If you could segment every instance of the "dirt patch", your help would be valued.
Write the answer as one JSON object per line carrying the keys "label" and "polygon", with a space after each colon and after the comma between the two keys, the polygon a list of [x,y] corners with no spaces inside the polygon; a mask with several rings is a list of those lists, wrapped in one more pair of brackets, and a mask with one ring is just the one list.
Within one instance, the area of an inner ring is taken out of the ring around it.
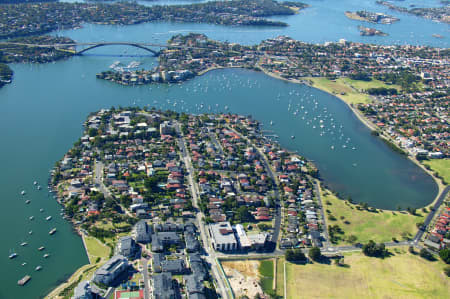
{"label": "dirt patch", "polygon": [[249,261],[226,261],[221,263],[225,272],[235,295],[238,299],[241,296],[245,295],[250,298],[254,298],[258,294],[262,295],[263,293],[262,289],[259,283],[259,269],[260,261]]}

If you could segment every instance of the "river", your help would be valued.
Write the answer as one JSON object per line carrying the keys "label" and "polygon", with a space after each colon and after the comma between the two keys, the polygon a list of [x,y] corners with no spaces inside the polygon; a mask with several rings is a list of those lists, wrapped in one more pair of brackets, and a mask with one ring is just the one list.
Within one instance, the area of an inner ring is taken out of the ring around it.
{"label": "river", "polygon": [[[4,207],[0,212],[2,240],[0,251],[2,257],[0,298],[36,298],[46,294],[62,279],[68,276],[88,261],[80,238],[71,232],[71,226],[59,216],[60,208],[45,189],[49,170],[82,134],[82,123],[90,112],[113,106],[147,105],[159,108],[196,113],[225,111],[251,115],[262,122],[265,129],[274,131],[283,147],[297,151],[316,163],[324,180],[332,189],[373,206],[390,209],[424,206],[432,201],[437,192],[437,187],[429,176],[408,160],[393,152],[378,139],[371,136],[369,131],[340,100],[333,96],[307,86],[284,82],[259,73],[246,70],[217,70],[180,85],[126,87],[95,79],[95,73],[106,69],[115,59],[125,63],[138,59],[146,68],[157,63],[154,57],[117,57],[117,54],[146,55],[142,50],[116,46],[96,49],[89,55],[44,65],[22,64],[11,65],[15,72],[13,83],[0,89],[0,126],[3,130],[0,152],[3,170],[0,174],[1,198]],[[381,38],[360,37],[356,29],[358,23],[343,16],[343,11],[364,8],[388,12],[370,1],[341,1],[338,8],[330,4],[333,0],[319,1],[304,1],[314,6],[297,15],[278,19],[290,23],[290,27],[279,29],[252,27],[227,27],[211,25],[158,23],[127,26],[109,26],[85,25],[83,29],[55,32],[80,41],[124,41],[163,42],[175,33],[202,32],[215,39],[251,44],[280,35],[287,35],[309,42],[335,41],[341,38],[362,42],[397,43],[409,42],[448,47],[447,39],[434,39],[432,33],[449,34],[447,25],[400,14],[401,22],[383,27],[392,36]],[[32,280],[24,287],[18,287],[15,282],[26,274],[32,274]],[[42,257],[43,253],[36,249],[43,245],[51,255],[47,260]],[[333,26],[318,26],[327,15]],[[8,259],[10,250],[14,250],[20,255],[14,260]],[[320,118],[325,128],[331,129],[320,136]],[[55,235],[49,237],[48,232],[53,227],[59,229]],[[35,180],[44,187],[39,191],[32,185]],[[33,270],[38,264],[44,268],[38,273]],[[24,197],[19,194],[22,189],[28,191]],[[44,221],[48,215],[53,215],[52,221]],[[20,242],[28,242],[27,246],[21,247]],[[24,204],[26,199],[31,199],[30,205]],[[414,28],[404,24],[415,24]]]}

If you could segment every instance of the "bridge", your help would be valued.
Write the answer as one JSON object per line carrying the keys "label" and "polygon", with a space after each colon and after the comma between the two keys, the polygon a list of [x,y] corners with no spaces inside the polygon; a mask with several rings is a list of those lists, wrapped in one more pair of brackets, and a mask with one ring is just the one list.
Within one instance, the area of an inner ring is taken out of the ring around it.
{"label": "bridge", "polygon": [[[4,42],[0,42],[0,46],[5,45],[14,45],[31,47],[50,48],[55,48],[61,50],[69,51],[75,55],[82,55],[86,52],[99,47],[119,45],[124,46],[130,46],[142,49],[146,51],[151,52],[155,56],[159,56],[161,50],[155,50],[150,47],[166,48],[170,45],[164,44],[147,43],[127,42],[95,42],[73,43],[45,44],[30,44],[26,43]],[[70,47],[80,47],[78,46],[84,47],[83,46],[87,47],[78,51],[65,49],[65,48]]]}

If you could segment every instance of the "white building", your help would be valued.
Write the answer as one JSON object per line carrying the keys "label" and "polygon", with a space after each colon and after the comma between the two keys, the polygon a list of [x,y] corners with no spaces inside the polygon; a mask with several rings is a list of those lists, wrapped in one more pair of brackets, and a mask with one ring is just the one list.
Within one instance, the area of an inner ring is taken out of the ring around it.
{"label": "white building", "polygon": [[234,234],[233,230],[229,222],[220,222],[218,223],[210,224],[209,229],[212,241],[212,245],[215,250],[222,251],[233,251],[237,249],[237,241]]}

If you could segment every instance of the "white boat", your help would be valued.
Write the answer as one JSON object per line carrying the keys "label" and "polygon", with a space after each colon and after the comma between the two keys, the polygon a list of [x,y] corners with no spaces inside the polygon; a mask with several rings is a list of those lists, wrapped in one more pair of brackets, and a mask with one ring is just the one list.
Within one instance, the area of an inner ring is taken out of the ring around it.
{"label": "white boat", "polygon": [[44,254],[43,257],[45,258],[47,258],[51,255],[47,254]]}
{"label": "white boat", "polygon": [[56,232],[56,228],[54,228],[48,232],[50,233],[48,234],[52,235]]}
{"label": "white boat", "polygon": [[24,266],[28,263],[25,262],[21,264],[23,265],[21,266]]}
{"label": "white boat", "polygon": [[26,200],[25,203],[28,204],[32,201],[29,200]]}
{"label": "white boat", "polygon": [[25,190],[22,190],[21,193],[21,195],[25,195],[26,194]]}
{"label": "white boat", "polygon": [[34,181],[33,184],[36,185],[37,185],[37,181]]}
{"label": "white boat", "polygon": [[29,220],[33,220],[34,218],[34,216],[30,216],[29,219]]}
{"label": "white boat", "polygon": [[45,210],[42,208],[41,207],[40,212],[43,212]]}
{"label": "white boat", "polygon": [[28,243],[27,242],[23,242],[19,245],[24,246],[28,245]]}
{"label": "white boat", "polygon": [[40,271],[42,268],[42,266],[38,266],[34,269],[37,271]]}
{"label": "white boat", "polygon": [[291,139],[295,139],[295,136],[293,135],[292,134]]}
{"label": "white boat", "polygon": [[52,219],[52,216],[47,216],[49,217],[46,217],[47,222],[48,221]]}
{"label": "white boat", "polygon": [[37,189],[40,190],[43,188],[40,186],[38,186]]}
{"label": "white boat", "polygon": [[46,247],[42,246],[37,249],[40,251],[41,251],[45,249],[45,248]]}
{"label": "white boat", "polygon": [[30,236],[32,233],[33,235],[33,231],[29,231]]}
{"label": "white boat", "polygon": [[14,252],[9,255],[9,259],[12,259],[18,256],[18,254]]}

